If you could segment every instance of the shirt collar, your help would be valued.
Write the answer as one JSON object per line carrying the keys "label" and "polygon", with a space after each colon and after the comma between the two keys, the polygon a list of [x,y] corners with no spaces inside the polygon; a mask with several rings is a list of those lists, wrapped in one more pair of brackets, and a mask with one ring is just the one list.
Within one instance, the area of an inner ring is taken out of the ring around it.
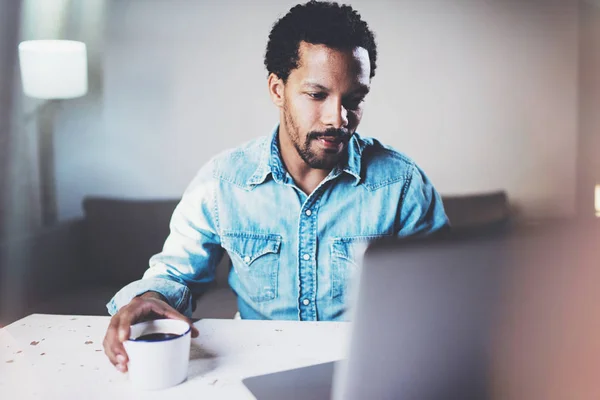
{"label": "shirt collar", "polygon": [[[278,139],[279,123],[274,128],[271,134],[261,145],[261,155],[259,163],[255,171],[247,182],[250,185],[257,185],[263,183],[269,174],[272,174],[274,180],[279,183],[283,182],[286,173],[281,156]],[[347,148],[348,156],[344,165],[334,169],[347,173],[355,178],[354,186],[358,185],[361,180],[360,172],[361,170],[361,158],[364,145],[356,132],[350,139]]]}
{"label": "shirt collar", "polygon": [[[271,164],[274,157],[273,149],[277,150],[277,155],[280,160],[277,142],[277,137],[279,125],[278,123],[274,128],[270,136],[265,139],[260,146],[261,152],[260,160],[256,169],[247,182],[248,185],[255,185],[262,184],[266,179],[269,174],[273,174],[275,179],[280,178],[283,170],[281,161],[279,161],[280,169],[273,168]],[[275,173],[277,173],[278,177],[275,177]]]}
{"label": "shirt collar", "polygon": [[362,152],[364,147],[364,143],[360,140],[358,134],[356,133],[352,135],[352,136],[348,144],[348,157],[346,161],[346,164],[342,167],[342,171],[354,177],[355,179],[354,186],[356,186],[360,183],[361,179],[360,172],[361,174],[361,164]]}

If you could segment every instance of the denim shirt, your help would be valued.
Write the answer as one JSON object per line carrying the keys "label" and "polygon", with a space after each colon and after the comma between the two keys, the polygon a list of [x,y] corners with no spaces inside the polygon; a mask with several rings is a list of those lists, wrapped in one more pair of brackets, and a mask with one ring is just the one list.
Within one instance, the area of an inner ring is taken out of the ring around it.
{"label": "denim shirt", "polygon": [[106,306],[112,315],[134,297],[149,291],[159,292],[181,313],[190,316],[196,299],[214,279],[215,268],[226,250],[232,264],[228,280],[237,297],[241,317],[249,319],[344,320],[348,296],[348,286],[356,272],[362,252],[370,240],[385,236],[407,236],[428,234],[447,226],[448,222],[440,197],[426,176],[411,159],[372,138],[361,138],[356,132],[348,143],[348,157],[344,164],[334,168],[309,196],[299,189],[284,168],[278,145],[278,125],[270,136],[258,138],[238,148],[224,152],[210,160],[198,173],[186,190],[171,219],[169,235],[161,252],[150,259],[150,267],[141,279],[122,288]]}

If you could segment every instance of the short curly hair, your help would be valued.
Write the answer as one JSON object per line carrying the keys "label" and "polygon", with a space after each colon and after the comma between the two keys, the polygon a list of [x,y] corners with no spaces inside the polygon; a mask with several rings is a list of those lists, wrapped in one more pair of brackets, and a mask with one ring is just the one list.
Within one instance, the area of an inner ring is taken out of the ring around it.
{"label": "short curly hair", "polygon": [[362,20],[360,14],[348,5],[340,5],[335,2],[322,2],[312,0],[305,4],[296,5],[284,16],[274,24],[269,36],[264,62],[269,74],[273,73],[286,82],[292,70],[298,68],[299,56],[299,45],[301,41],[313,44],[322,44],[334,49],[345,50],[361,47],[367,49],[370,60],[370,78],[374,77],[376,68],[377,52],[374,34],[369,28],[367,23]]}

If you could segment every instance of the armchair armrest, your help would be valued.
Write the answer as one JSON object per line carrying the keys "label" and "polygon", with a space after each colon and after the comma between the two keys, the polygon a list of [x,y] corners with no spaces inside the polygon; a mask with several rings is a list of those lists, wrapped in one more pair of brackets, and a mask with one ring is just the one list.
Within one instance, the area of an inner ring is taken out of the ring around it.
{"label": "armchair armrest", "polygon": [[34,234],[19,238],[11,239],[0,245],[0,273],[2,285],[1,309],[6,310],[3,314],[11,314],[12,318],[17,318],[25,314],[30,306],[80,284],[84,278],[81,268],[83,257],[82,251],[83,247],[83,220],[78,219],[56,224],[58,225],[44,229]]}
{"label": "armchair armrest", "polygon": [[453,232],[485,232],[494,231],[508,227],[512,219],[512,213],[509,200],[507,194],[503,191],[494,191],[496,192],[481,193],[466,195],[443,195],[442,199],[446,213],[449,219]]}

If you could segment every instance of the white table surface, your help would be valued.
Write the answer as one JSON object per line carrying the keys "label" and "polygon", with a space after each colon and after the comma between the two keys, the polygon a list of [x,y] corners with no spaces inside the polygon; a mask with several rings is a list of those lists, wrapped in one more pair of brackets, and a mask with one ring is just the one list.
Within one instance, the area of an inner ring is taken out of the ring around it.
{"label": "white table surface", "polygon": [[119,373],[108,360],[102,349],[102,342],[110,317],[94,316],[76,316],[32,314],[0,330],[0,399],[163,399],[168,398],[229,399],[254,399],[241,380],[247,377],[337,360],[344,357],[349,336],[349,323],[321,322],[259,321],[206,319],[195,323],[201,335],[193,340],[187,381],[177,386],[159,391],[141,391],[133,389],[126,374]]}

